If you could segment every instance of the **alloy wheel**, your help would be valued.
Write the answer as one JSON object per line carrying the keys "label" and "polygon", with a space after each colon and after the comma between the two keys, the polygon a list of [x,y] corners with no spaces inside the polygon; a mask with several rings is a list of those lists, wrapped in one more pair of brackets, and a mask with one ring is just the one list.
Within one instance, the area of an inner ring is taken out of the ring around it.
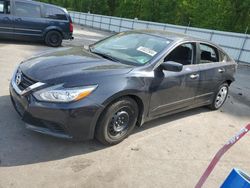
{"label": "alloy wheel", "polygon": [[228,91],[228,88],[226,86],[222,86],[224,87],[221,87],[216,97],[215,103],[215,107],[218,108],[220,108],[226,99]]}

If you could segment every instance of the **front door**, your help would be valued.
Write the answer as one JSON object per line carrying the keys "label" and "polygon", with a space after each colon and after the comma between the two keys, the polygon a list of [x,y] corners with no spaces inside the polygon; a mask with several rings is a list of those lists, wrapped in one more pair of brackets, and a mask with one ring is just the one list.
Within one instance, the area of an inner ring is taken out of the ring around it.
{"label": "front door", "polygon": [[184,108],[188,108],[194,104],[194,100],[199,84],[199,66],[195,64],[196,60],[196,47],[195,43],[185,43],[175,48],[164,60],[165,62],[172,61],[177,62],[183,64],[183,69],[181,72],[161,71],[156,71],[154,81],[152,82],[151,91],[150,112],[149,116],[153,117],[158,116],[180,110]]}
{"label": "front door", "polygon": [[2,0],[0,0],[0,37],[3,38],[12,38],[13,36],[14,27],[13,22],[13,18],[11,14],[10,7],[10,1]]}

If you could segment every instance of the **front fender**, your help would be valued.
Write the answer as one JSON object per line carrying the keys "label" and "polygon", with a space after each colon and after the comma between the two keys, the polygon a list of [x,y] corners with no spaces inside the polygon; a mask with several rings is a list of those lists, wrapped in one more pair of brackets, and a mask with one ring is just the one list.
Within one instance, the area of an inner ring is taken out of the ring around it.
{"label": "front fender", "polygon": [[[101,80],[99,84],[98,82],[98,87],[89,97],[89,99],[103,107],[97,119],[97,122],[100,116],[106,109],[111,103],[117,100],[122,97],[127,96],[131,97],[136,100],[139,106],[140,112],[140,116],[138,120],[139,124],[141,125],[147,117],[149,107],[150,95],[148,91],[148,87],[149,86],[145,85],[144,80],[137,77],[126,77],[114,76],[111,78],[102,78],[102,82]],[[96,125],[94,125],[92,130],[92,134],[94,134],[95,129]]]}

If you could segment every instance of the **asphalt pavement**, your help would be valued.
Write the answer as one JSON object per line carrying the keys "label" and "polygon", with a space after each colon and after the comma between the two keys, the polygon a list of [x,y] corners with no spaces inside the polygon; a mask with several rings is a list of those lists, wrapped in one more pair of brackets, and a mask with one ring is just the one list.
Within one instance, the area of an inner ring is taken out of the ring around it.
{"label": "asphalt pavement", "polygon": [[[35,188],[46,187],[105,187],[109,188],[126,187],[148,188],[159,187],[194,187],[198,180],[216,152],[226,143],[228,139],[243,127],[250,122],[250,66],[239,66],[235,82],[231,85],[229,97],[222,109],[217,111],[211,111],[205,107],[195,109],[158,119],[147,123],[142,128],[136,128],[132,135],[123,142],[115,146],[105,147],[95,141],[79,142],[73,142],[42,135],[25,129],[24,124],[12,106],[9,95],[9,83],[15,68],[21,61],[35,54],[52,49],[43,44],[17,41],[0,41],[0,188],[13,187]],[[234,166],[250,174],[250,135],[246,135],[243,139],[229,150],[218,164],[203,187],[219,187]],[[77,26],[75,30],[75,40],[63,42],[63,46],[83,46],[88,45],[112,34],[112,33]]]}

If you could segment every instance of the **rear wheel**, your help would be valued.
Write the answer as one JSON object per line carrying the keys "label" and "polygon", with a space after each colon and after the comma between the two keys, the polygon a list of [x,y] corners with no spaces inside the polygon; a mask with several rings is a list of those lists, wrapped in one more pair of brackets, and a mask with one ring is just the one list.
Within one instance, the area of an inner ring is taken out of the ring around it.
{"label": "rear wheel", "polygon": [[224,103],[225,102],[228,95],[229,87],[227,83],[222,84],[220,87],[219,87],[215,96],[213,102],[209,107],[210,109],[215,110],[219,109]]}
{"label": "rear wheel", "polygon": [[101,116],[99,122],[98,120],[97,128],[95,134],[95,138],[102,143],[106,145],[113,145],[118,143],[125,139],[131,132],[135,126],[138,116],[138,106],[136,102],[131,98],[127,97],[124,97],[115,102],[108,106],[104,113]]}
{"label": "rear wheel", "polygon": [[53,30],[54,31],[50,31],[46,34],[45,39],[45,43],[49,46],[53,47],[57,47],[61,46],[62,42],[62,36],[60,32]]}

